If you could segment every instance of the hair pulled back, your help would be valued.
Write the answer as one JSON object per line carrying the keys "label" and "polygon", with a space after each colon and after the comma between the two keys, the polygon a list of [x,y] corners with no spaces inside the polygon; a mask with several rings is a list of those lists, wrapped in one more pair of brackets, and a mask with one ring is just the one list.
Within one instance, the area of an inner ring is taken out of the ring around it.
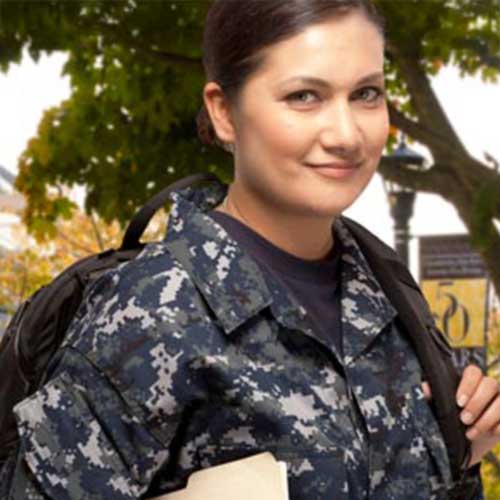
{"label": "hair pulled back", "polygon": [[[385,40],[385,22],[370,0],[215,0],[207,13],[202,43],[203,63],[207,81],[213,81],[220,85],[225,97],[230,104],[234,105],[247,78],[259,68],[262,62],[260,50],[298,34],[308,27],[333,17],[342,15],[354,9],[360,9],[377,28]],[[205,144],[211,145],[215,144],[227,149],[218,138],[204,103],[196,118],[198,137]]]}

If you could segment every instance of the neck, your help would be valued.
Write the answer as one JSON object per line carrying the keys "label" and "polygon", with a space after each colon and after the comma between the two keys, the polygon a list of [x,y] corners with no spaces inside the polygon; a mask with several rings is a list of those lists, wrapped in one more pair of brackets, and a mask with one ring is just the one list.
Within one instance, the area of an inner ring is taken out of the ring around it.
{"label": "neck", "polygon": [[247,192],[240,189],[234,183],[229,186],[227,195],[223,202],[215,208],[235,218],[246,225],[279,248],[299,258],[310,260],[320,260],[326,257],[332,249],[334,243],[332,231],[333,217],[322,218],[290,213],[283,210],[277,210],[277,206],[273,204],[267,204],[261,201],[255,202]]}

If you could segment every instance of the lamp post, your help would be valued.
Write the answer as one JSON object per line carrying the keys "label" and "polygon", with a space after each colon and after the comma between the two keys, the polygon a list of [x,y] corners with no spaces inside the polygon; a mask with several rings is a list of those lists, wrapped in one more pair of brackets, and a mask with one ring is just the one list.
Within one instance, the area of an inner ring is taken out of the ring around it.
{"label": "lamp post", "polygon": [[[396,251],[404,263],[409,267],[409,243],[410,237],[409,226],[409,222],[413,214],[413,209],[416,196],[416,192],[412,189],[406,188],[394,182],[384,180],[384,187],[389,202],[391,215],[394,221],[395,241],[395,247]],[[425,158],[418,153],[407,146],[405,140],[405,135],[401,133],[399,145],[392,154],[383,156],[384,163],[392,164],[397,167],[403,167],[417,170],[421,170],[424,165]]]}

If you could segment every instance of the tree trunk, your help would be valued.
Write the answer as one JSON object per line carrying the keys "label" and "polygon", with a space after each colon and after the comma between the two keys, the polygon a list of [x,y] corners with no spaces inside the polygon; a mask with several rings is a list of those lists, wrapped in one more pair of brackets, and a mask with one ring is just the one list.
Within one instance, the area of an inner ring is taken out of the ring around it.
{"label": "tree trunk", "polygon": [[411,189],[437,194],[453,204],[471,236],[471,243],[481,256],[488,271],[496,293],[500,296],[500,236],[494,224],[494,219],[500,220],[500,174],[497,169],[472,157],[463,145],[444,112],[426,74],[419,61],[419,48],[417,40],[415,46],[402,48],[389,39],[387,45],[388,54],[394,62],[406,83],[411,100],[412,108],[416,119],[405,115],[389,102],[391,124],[428,147],[433,157],[434,163],[429,169],[419,172],[401,165],[396,166],[382,160],[379,170],[383,177]]}

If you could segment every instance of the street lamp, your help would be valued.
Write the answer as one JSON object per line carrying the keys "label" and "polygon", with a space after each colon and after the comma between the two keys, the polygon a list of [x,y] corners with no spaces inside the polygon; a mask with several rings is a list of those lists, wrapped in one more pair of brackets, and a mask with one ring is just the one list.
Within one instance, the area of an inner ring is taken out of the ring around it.
{"label": "street lamp", "polygon": [[[409,242],[410,238],[409,227],[409,222],[413,214],[413,210],[416,193],[412,189],[406,188],[394,182],[388,181],[384,179],[384,188],[389,202],[391,215],[394,220],[395,242],[396,251],[404,263],[409,267]],[[424,165],[425,158],[418,153],[407,146],[405,140],[405,134],[400,134],[400,141],[394,153],[382,157],[383,162],[394,165],[396,167],[403,167],[421,171]]]}

